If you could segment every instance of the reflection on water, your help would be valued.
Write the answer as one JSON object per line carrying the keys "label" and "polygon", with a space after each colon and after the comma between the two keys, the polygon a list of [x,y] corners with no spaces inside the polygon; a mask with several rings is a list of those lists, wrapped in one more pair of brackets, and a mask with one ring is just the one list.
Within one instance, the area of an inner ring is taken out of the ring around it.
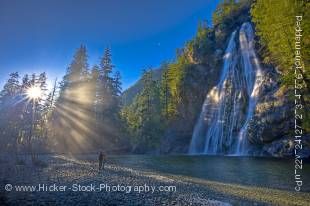
{"label": "reflection on water", "polygon": [[[178,175],[182,175],[227,183],[233,183],[245,185],[282,189],[291,191],[294,190],[294,161],[289,159],[283,159],[255,157],[242,157],[220,156],[157,156],[135,155],[130,155],[128,156],[115,156],[110,158],[110,161],[118,164],[136,169],[166,173]],[[310,191],[310,165],[305,163],[302,171],[303,191]]]}

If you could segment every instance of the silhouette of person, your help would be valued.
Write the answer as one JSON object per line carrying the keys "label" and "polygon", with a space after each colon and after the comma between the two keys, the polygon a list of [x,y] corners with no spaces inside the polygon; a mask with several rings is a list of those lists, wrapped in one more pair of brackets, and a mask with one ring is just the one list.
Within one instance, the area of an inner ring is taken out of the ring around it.
{"label": "silhouette of person", "polygon": [[104,169],[104,165],[106,162],[106,157],[105,153],[101,151],[99,154],[99,159],[98,157],[99,161],[99,171],[103,170]]}
{"label": "silhouette of person", "polygon": [[98,161],[99,159],[99,171],[102,170],[103,164],[103,160],[104,156],[102,150],[99,154]]}

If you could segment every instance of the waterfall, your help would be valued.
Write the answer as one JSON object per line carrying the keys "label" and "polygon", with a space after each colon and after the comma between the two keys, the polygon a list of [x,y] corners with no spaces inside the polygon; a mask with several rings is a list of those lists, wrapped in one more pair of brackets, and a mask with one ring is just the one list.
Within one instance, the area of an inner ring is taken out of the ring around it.
{"label": "waterfall", "polygon": [[[260,89],[262,82],[262,71],[257,57],[254,48],[254,33],[251,24],[245,22],[240,29],[239,40],[243,66],[245,73],[247,92],[249,99],[248,108],[245,122],[238,135],[238,140],[235,154],[242,155],[247,153],[247,141],[246,137],[248,124],[252,117],[253,117]],[[253,74],[254,71],[254,75]]]}
{"label": "waterfall", "polygon": [[247,127],[254,114],[257,101],[259,94],[261,84],[262,72],[254,48],[254,34],[253,29],[250,23],[243,23],[239,31],[239,41],[236,40],[238,32],[234,31],[231,35],[223,59],[223,63],[222,72],[218,84],[210,90],[206,97],[198,120],[195,126],[189,150],[189,154],[229,154],[246,155],[248,151]]}

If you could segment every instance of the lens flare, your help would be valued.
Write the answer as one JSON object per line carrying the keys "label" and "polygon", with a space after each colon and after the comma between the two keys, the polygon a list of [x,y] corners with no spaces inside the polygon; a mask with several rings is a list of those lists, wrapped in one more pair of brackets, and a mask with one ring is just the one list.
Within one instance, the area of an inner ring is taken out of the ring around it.
{"label": "lens flare", "polygon": [[41,97],[42,96],[42,92],[40,88],[36,86],[31,86],[33,87],[28,88],[26,92],[27,97],[30,99],[36,100],[37,99]]}

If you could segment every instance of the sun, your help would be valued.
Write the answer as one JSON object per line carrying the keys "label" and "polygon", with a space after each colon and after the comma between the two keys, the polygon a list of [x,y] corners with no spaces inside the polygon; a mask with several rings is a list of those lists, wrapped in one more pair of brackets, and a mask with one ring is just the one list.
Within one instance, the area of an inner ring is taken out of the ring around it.
{"label": "sun", "polygon": [[42,92],[40,88],[37,86],[31,86],[33,87],[29,87],[26,92],[27,97],[30,99],[36,100],[37,99],[41,97],[42,96]]}

